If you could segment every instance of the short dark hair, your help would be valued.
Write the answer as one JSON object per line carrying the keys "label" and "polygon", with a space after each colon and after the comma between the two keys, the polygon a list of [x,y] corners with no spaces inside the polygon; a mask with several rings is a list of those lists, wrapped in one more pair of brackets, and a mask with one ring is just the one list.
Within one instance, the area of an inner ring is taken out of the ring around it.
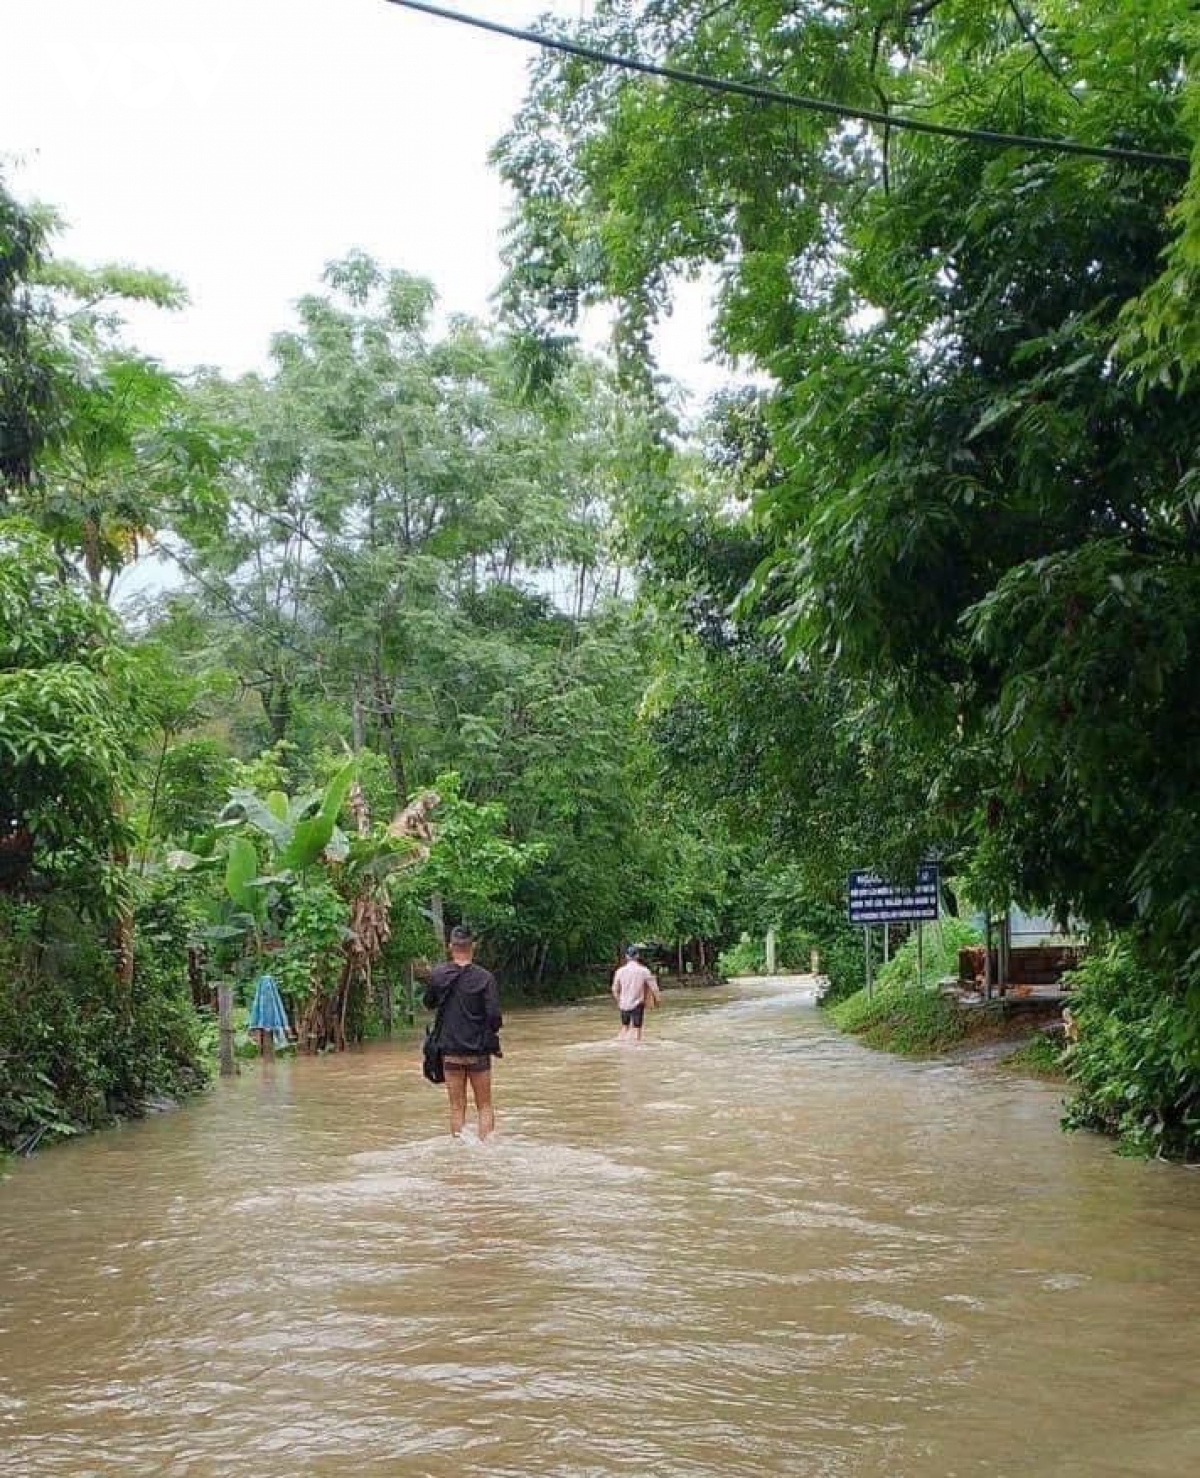
{"label": "short dark hair", "polygon": [[450,932],[450,944],[457,945],[473,944],[475,940],[475,935],[469,926],[460,924],[452,928]]}

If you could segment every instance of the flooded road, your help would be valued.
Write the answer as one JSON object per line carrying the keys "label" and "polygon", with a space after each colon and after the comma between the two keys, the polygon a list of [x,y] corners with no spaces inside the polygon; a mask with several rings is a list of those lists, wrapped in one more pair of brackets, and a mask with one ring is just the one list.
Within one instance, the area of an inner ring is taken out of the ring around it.
{"label": "flooded road", "polygon": [[443,1475],[866,1478],[1130,1478],[1200,1472],[1200,1174],[1120,1160],[1105,1141],[1059,1134],[1057,1089],[960,1067],[897,1062],[834,1035],[795,985],[764,983],[666,997],[642,1048],[618,1048],[609,1004],[512,1014],[495,1080],[501,1133],[490,1145],[449,1140],[443,1093],[422,1082],[414,1046],[280,1065],[270,1081],[255,1067],[187,1109],[60,1148],[18,1167],[0,1189],[0,1474],[5,1478],[343,1478]]}

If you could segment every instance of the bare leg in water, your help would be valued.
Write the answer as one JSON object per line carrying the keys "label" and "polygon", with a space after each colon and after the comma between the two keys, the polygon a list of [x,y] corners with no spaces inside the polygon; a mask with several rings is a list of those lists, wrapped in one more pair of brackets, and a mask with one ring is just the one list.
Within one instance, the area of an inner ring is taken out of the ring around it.
{"label": "bare leg in water", "polygon": [[463,1069],[445,1065],[445,1081],[450,1108],[451,1132],[454,1137],[459,1137],[464,1126],[466,1111],[467,1074]]}
{"label": "bare leg in water", "polygon": [[495,1127],[495,1117],[491,1094],[491,1071],[473,1071],[468,1074],[477,1112],[479,1137],[482,1142],[491,1135]]}

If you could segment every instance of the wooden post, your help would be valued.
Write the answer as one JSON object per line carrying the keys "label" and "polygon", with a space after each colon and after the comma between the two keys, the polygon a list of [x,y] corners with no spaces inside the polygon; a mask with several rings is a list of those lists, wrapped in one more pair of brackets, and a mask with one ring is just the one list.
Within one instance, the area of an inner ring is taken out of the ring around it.
{"label": "wooden post", "polygon": [[394,988],[392,976],[387,972],[382,981],[381,1005],[382,1011],[382,1025],[384,1037],[389,1040],[393,1035],[394,1017]]}
{"label": "wooden post", "polygon": [[228,982],[219,982],[218,988],[219,1064],[219,1073],[222,1078],[236,1075],[236,1064],[234,1055],[233,994],[232,985]]}
{"label": "wooden post", "polygon": [[771,976],[776,973],[776,937],[774,927],[767,931],[765,942],[766,975]]}

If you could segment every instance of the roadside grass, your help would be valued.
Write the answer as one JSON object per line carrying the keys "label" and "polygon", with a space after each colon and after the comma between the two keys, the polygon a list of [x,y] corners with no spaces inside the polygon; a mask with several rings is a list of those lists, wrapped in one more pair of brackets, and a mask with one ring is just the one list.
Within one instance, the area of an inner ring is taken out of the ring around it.
{"label": "roadside grass", "polygon": [[935,1055],[976,1036],[982,1021],[973,1021],[965,1011],[935,988],[916,988],[893,984],[875,989],[869,999],[864,988],[829,1009],[829,1017],[839,1029],[856,1036],[870,1047],[918,1057]]}
{"label": "roadside grass", "polygon": [[[997,1015],[986,1008],[966,1011],[933,984],[918,984],[918,939],[915,930],[900,946],[891,960],[882,965],[869,1000],[865,988],[828,1007],[828,1016],[839,1029],[857,1036],[870,1047],[914,1057],[932,1057],[968,1041],[989,1039],[997,1035]],[[978,942],[978,932],[961,919],[949,918],[923,929],[924,979],[927,983],[957,974],[957,957],[960,947]]]}
{"label": "roadside grass", "polygon": [[1050,1080],[1066,1081],[1068,1074],[1063,1063],[1061,1048],[1048,1037],[1040,1033],[998,1061],[997,1068],[1016,1074]]}
{"label": "roadside grass", "polygon": [[912,1057],[929,1057],[1009,1041],[1015,1050],[997,1058],[989,1051],[986,1059],[1014,1073],[1047,1078],[1066,1078],[1058,1048],[1042,1033],[1043,1018],[1013,1014],[1001,1001],[986,1005],[963,1006],[934,987],[919,988],[895,984],[875,989],[869,1000],[864,989],[828,1009],[828,1015],[834,1025],[875,1049]]}

